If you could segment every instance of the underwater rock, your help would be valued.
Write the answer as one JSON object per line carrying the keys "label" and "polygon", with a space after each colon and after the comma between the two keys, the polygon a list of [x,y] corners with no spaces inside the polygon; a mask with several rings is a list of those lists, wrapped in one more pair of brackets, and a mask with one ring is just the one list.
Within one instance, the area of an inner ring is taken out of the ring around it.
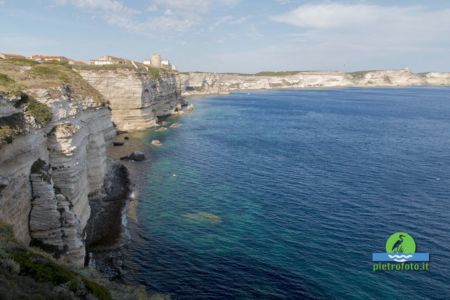
{"label": "underwater rock", "polygon": [[156,139],[152,140],[151,144],[155,146],[161,146],[162,145],[160,141]]}
{"label": "underwater rock", "polygon": [[212,213],[206,212],[197,212],[195,213],[187,213],[183,215],[183,217],[191,221],[206,222],[214,223],[215,224],[221,223],[222,220],[221,220],[220,216],[218,216]]}

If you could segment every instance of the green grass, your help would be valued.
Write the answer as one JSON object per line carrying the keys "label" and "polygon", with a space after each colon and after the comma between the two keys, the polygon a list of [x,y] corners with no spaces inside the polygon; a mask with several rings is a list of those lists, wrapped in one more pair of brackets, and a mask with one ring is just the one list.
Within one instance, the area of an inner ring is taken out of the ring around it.
{"label": "green grass", "polygon": [[107,289],[94,281],[84,278],[83,281],[84,285],[86,286],[87,290],[101,300],[108,300],[112,299],[111,295]]}
{"label": "green grass", "polygon": [[67,282],[76,280],[76,275],[66,267],[64,267],[53,262],[49,261],[38,255],[29,251],[19,251],[12,256],[15,261],[20,264],[21,274],[30,276],[38,281],[45,282],[49,282],[56,285],[62,284]]}
{"label": "green grass", "polygon": [[3,92],[10,95],[18,94],[21,91],[22,87],[22,86],[12,79],[7,75],[2,73],[0,73],[0,92]]}
{"label": "green grass", "polygon": [[117,282],[102,279],[101,275],[96,271],[89,268],[78,269],[56,260],[46,253],[38,249],[23,246],[15,241],[11,226],[0,220],[0,299],[91,299],[90,294],[101,300],[122,299],[148,299],[150,298],[143,288],[121,284]]}
{"label": "green grass", "polygon": [[16,135],[17,137],[17,133],[14,129],[8,128],[0,128],[0,141],[4,141],[7,143],[12,143],[13,140]]}
{"label": "green grass", "polygon": [[163,69],[158,68],[149,66],[148,69],[148,73],[151,77],[152,79],[157,80],[161,80],[161,74],[163,70]]}
{"label": "green grass", "polygon": [[136,70],[136,68],[130,63],[125,63],[123,64],[100,65],[92,65],[88,64],[80,65],[73,65],[72,68],[74,69],[81,70],[106,71],[110,70],[114,71],[122,69],[127,70]]}
{"label": "green grass", "polygon": [[[106,102],[102,95],[85,81],[78,72],[76,72],[68,63],[52,62],[39,63],[31,60],[23,59],[7,59],[5,60],[0,60],[0,73],[4,75],[0,80],[0,91],[9,92],[14,81],[15,86],[20,88],[20,90],[25,91],[42,88],[51,91],[53,95],[58,96],[57,93],[61,93],[59,89],[62,86],[68,86],[74,101],[82,101],[88,98],[92,98],[96,103],[105,104]],[[8,81],[8,78],[12,80],[12,82]]]}
{"label": "green grass", "polygon": [[27,110],[34,118],[36,122],[40,127],[44,127],[47,123],[51,121],[52,117],[52,113],[50,107],[35,100],[30,98],[28,102]]}
{"label": "green grass", "polygon": [[29,95],[22,92],[17,92],[12,103],[18,111],[8,116],[0,117],[0,144],[13,142],[14,138],[25,133],[27,122],[25,116],[32,116],[38,128],[43,128],[52,120],[52,113],[51,108],[44,104],[37,101]]}
{"label": "green grass", "polygon": [[39,64],[38,62],[29,59],[23,58],[9,58],[11,59],[6,59],[2,60],[2,62],[11,64],[19,66],[31,66]]}
{"label": "green grass", "polygon": [[79,70],[102,71],[118,71],[122,70],[133,71],[143,74],[148,74],[152,80],[161,80],[162,74],[171,72],[168,70],[145,65],[141,63],[135,63],[136,67],[130,63],[126,63],[124,64],[100,65],[75,65],[71,67],[74,69]]}

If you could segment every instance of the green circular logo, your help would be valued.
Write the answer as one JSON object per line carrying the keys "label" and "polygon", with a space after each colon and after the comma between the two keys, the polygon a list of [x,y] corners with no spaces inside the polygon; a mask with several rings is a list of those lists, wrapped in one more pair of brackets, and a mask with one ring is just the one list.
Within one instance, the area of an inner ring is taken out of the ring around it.
{"label": "green circular logo", "polygon": [[396,232],[389,237],[386,243],[386,252],[389,253],[397,253],[414,254],[416,250],[416,245],[414,240],[410,234],[403,232]]}

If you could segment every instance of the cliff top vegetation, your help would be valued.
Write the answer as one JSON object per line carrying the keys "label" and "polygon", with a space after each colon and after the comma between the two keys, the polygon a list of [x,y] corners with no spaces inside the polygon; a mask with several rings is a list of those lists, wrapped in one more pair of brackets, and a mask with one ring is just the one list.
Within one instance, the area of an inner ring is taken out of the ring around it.
{"label": "cliff top vegetation", "polygon": [[98,299],[102,300],[117,299],[146,299],[150,298],[146,291],[141,287],[128,286],[102,279],[100,274],[91,268],[79,269],[74,268],[69,265],[55,259],[48,254],[37,248],[31,247],[25,247],[17,243],[14,237],[10,226],[1,221],[0,223],[0,299]]}
{"label": "cliff top vegetation", "polygon": [[122,70],[133,71],[137,73],[149,75],[151,79],[156,80],[161,80],[163,74],[168,74],[172,72],[166,69],[149,66],[145,65],[141,63],[135,62],[135,64],[129,63],[120,64],[102,65],[74,65],[73,68],[77,70],[81,70],[104,71],[117,71]]}
{"label": "cliff top vegetation", "polygon": [[0,77],[0,91],[10,94],[24,91],[33,94],[32,90],[41,88],[56,91],[63,86],[69,87],[73,100],[82,101],[88,98],[93,99],[96,103],[103,104],[105,101],[101,94],[86,82],[77,72],[73,70],[71,66],[65,63],[51,62],[40,63],[26,59],[4,59],[0,61],[0,73],[3,73]]}

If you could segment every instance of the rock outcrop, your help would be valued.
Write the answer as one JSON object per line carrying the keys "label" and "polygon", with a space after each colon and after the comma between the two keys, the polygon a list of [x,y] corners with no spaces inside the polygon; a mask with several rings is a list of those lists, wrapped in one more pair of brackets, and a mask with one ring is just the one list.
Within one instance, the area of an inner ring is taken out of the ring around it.
{"label": "rock outcrop", "polygon": [[111,112],[101,104],[73,101],[67,93],[57,98],[49,98],[47,94],[35,90],[35,95],[42,95],[36,99],[41,103],[48,103],[53,111],[53,119],[45,127],[32,126],[9,142],[0,147],[0,164],[2,183],[0,194],[0,219],[12,225],[17,240],[25,244],[31,242],[68,261],[78,265],[83,265],[85,253],[83,232],[90,216],[89,198],[103,189],[106,170],[106,147],[111,143],[115,133],[111,120]]}
{"label": "rock outcrop", "polygon": [[204,73],[199,72],[189,73],[182,73],[179,75],[182,89],[182,94],[186,96],[213,94],[227,94],[232,91],[239,90],[250,90],[292,88],[337,87],[387,87],[408,86],[431,85],[450,85],[450,73],[423,73],[417,74],[406,70],[387,70],[355,72],[348,73],[340,72],[268,72],[256,74]]}
{"label": "rock outcrop", "polygon": [[[116,132],[115,123],[120,130],[144,129],[156,125],[158,117],[168,115],[180,109],[184,104],[180,94],[180,85],[176,73],[153,70],[114,69],[74,70],[66,65],[26,63],[17,65],[6,62],[0,65],[0,74],[8,86],[0,86],[0,220],[11,225],[16,239],[23,244],[39,246],[57,257],[77,265],[84,265],[87,245],[94,245],[110,237],[111,228],[121,228],[120,214],[130,190],[127,169],[119,163],[107,159],[106,150],[113,142]],[[144,160],[146,155],[135,151],[129,159]],[[25,91],[16,92],[18,86],[24,87]]]}
{"label": "rock outcrop", "polygon": [[40,247],[58,257],[61,255],[69,256],[71,261],[81,266],[84,261],[84,247],[79,219],[73,211],[71,202],[61,193],[55,187],[52,177],[50,165],[39,159],[32,165],[30,177],[33,197],[31,203],[31,208],[29,226],[32,244]]}
{"label": "rock outcrop", "polygon": [[176,73],[160,72],[156,77],[148,73],[136,70],[122,69],[119,68],[115,70],[79,70],[81,76],[103,95],[109,102],[112,112],[113,121],[119,130],[139,130],[151,127],[156,125],[157,117],[166,116],[174,112],[177,106],[184,103],[181,97],[180,85]]}

